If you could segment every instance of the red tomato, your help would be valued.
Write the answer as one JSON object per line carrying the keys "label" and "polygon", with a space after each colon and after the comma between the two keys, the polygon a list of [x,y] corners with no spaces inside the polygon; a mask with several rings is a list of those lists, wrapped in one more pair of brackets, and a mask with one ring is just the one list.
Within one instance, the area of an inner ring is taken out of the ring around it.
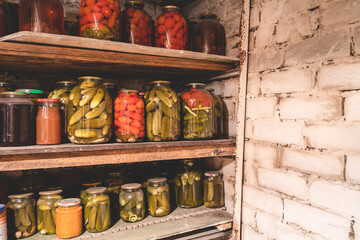
{"label": "red tomato", "polygon": [[145,131],[140,131],[140,134],[139,132],[138,137],[143,138],[145,135]]}
{"label": "red tomato", "polygon": [[112,11],[109,7],[105,6],[103,8],[102,6],[101,12],[103,13],[104,17],[108,18],[111,17],[112,13]]}
{"label": "red tomato", "polygon": [[114,118],[117,119],[121,116],[120,113],[121,112],[115,112],[114,114]]}
{"label": "red tomato", "polygon": [[174,19],[172,18],[168,18],[164,21],[166,22],[164,23],[167,29],[172,29],[175,25],[176,23]]}
{"label": "red tomato", "polygon": [[139,99],[139,97],[137,96],[131,96],[131,98],[130,96],[128,100],[127,98],[127,104],[129,105],[133,105],[137,103]]}
{"label": "red tomato", "polygon": [[143,109],[144,107],[144,103],[142,99],[140,99],[136,104],[137,108]]}
{"label": "red tomato", "polygon": [[128,105],[127,108],[129,111],[135,112],[137,109],[136,105]]}
{"label": "red tomato", "polygon": [[140,130],[136,127],[130,126],[130,133],[134,135],[138,135],[140,132]]}
{"label": "red tomato", "polygon": [[139,122],[141,121],[136,120],[132,120],[134,121],[131,123],[131,127],[132,126],[139,128],[143,125]]}
{"label": "red tomato", "polygon": [[183,101],[188,101],[191,97],[191,93],[190,92],[186,92],[181,95],[183,96],[181,96]]}
{"label": "red tomato", "polygon": [[198,103],[197,99],[193,98],[192,98],[188,100],[187,103],[190,108],[197,107]]}

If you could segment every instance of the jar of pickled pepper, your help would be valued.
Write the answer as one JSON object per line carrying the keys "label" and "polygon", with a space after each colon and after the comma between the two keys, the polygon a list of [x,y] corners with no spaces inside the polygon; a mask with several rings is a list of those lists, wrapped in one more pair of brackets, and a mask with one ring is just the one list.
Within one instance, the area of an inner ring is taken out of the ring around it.
{"label": "jar of pickled pepper", "polygon": [[142,190],[141,189],[141,184],[137,183],[128,183],[130,184],[126,184],[121,187],[121,192],[119,197],[120,209],[120,216],[123,221],[128,222],[135,222],[140,221],[144,218],[145,214],[145,205],[144,194]]}
{"label": "jar of pickled pepper", "polygon": [[187,208],[192,208],[201,206],[203,203],[203,198],[202,177],[202,173],[197,165],[194,160],[183,160],[179,162],[179,169],[177,174],[174,178],[175,193],[176,201],[178,207]]}
{"label": "jar of pickled pepper", "polygon": [[7,205],[7,219],[8,223],[7,225],[8,229],[8,233],[9,239],[17,239],[24,238],[28,237],[32,235],[36,232],[36,225],[35,208],[36,204],[35,200],[31,197],[33,193],[24,193],[26,194],[9,195],[9,201]]}
{"label": "jar of pickled pepper", "polygon": [[204,172],[205,178],[203,182],[204,186],[204,205],[209,208],[219,208],[224,206],[225,205],[224,200],[224,183],[219,172],[213,171]]}
{"label": "jar of pickled pepper", "polygon": [[224,119],[224,112],[223,103],[220,97],[215,94],[214,89],[208,89],[213,98],[214,104],[214,138],[219,139],[223,137],[223,135],[224,129],[223,131],[224,122],[223,117]]}
{"label": "jar of pickled pepper", "polygon": [[80,204],[80,199],[76,198],[69,198],[58,201],[58,207],[56,210],[56,237],[63,239],[72,238],[78,236],[82,233],[82,207]]}
{"label": "jar of pickled pepper", "polygon": [[80,36],[83,37],[100,39],[105,40],[121,40],[121,12],[120,7],[117,0],[81,0],[80,9],[79,16],[80,14]]}
{"label": "jar of pickled pepper", "polygon": [[148,180],[149,184],[147,187],[147,193],[148,205],[149,213],[151,216],[158,217],[165,216],[169,214],[170,212],[170,197],[169,186],[167,183],[167,179],[165,178],[152,178]]}
{"label": "jar of pickled pepper", "polygon": [[158,18],[155,23],[155,46],[158,47],[170,49],[185,50],[187,49],[188,37],[188,30],[187,23],[184,17],[180,13],[180,8],[176,6],[169,6],[171,5],[163,7],[163,12]]}
{"label": "jar of pickled pepper", "polygon": [[209,54],[225,55],[225,47],[226,41],[225,34],[225,30],[224,28],[217,18],[217,15],[210,13],[206,13],[199,16],[201,20],[195,27],[193,37],[194,51]]}
{"label": "jar of pickled pepper", "polygon": [[48,235],[55,234],[56,232],[56,210],[58,206],[58,201],[62,200],[63,199],[61,195],[62,191],[63,190],[56,190],[52,191],[44,191],[39,193],[40,197],[40,198],[37,203],[37,228],[40,234],[44,235]]}
{"label": "jar of pickled pepper", "polygon": [[152,28],[153,28],[151,19],[148,13],[143,10],[144,5],[142,1],[127,0],[125,4],[126,9],[122,13],[122,22],[123,26],[122,35],[123,36],[122,41],[130,43],[148,46],[152,46]]}
{"label": "jar of pickled pepper", "polygon": [[64,12],[62,4],[60,0],[20,0],[18,8],[19,8],[19,31],[28,31],[48,33],[59,34],[64,34]]}
{"label": "jar of pickled pepper", "polygon": [[180,100],[177,95],[175,91],[170,87],[170,81],[154,81],[150,83],[152,87],[150,91],[146,92],[145,96],[146,110],[146,121],[147,137],[149,141],[172,141],[177,140],[180,136],[181,132],[180,125]]}
{"label": "jar of pickled pepper", "polygon": [[144,140],[145,134],[145,120],[144,101],[138,96],[138,91],[134,90],[130,90],[122,89],[115,100],[114,105],[114,120],[116,140],[118,142],[139,142]]}
{"label": "jar of pickled pepper", "polygon": [[182,101],[183,123],[183,131],[184,139],[188,140],[192,140],[211,139],[214,137],[214,108],[213,99],[210,93],[205,89],[206,85],[201,83],[189,83],[186,90],[181,94]]}
{"label": "jar of pickled pepper", "polygon": [[95,143],[102,143],[107,142],[111,139],[112,133],[112,100],[110,95],[106,89],[101,83],[102,79],[98,77],[93,77],[87,76],[78,78],[80,82],[77,86],[72,89],[69,95],[68,112],[68,132],[67,132],[69,140],[74,143],[86,144]]}

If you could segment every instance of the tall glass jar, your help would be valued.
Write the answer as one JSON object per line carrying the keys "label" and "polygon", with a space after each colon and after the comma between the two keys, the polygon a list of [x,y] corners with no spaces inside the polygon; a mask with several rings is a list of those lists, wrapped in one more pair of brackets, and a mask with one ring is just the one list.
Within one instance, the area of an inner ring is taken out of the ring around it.
{"label": "tall glass jar", "polygon": [[148,205],[149,213],[151,216],[158,217],[165,216],[169,214],[170,212],[170,199],[169,186],[167,183],[167,179],[165,178],[153,178],[148,180],[149,184],[149,186],[147,186],[147,191]]}
{"label": "tall glass jar", "polygon": [[202,52],[208,54],[225,55],[225,47],[226,41],[225,34],[225,30],[217,18],[217,15],[210,13],[200,15],[201,21],[195,26],[194,33],[194,50],[198,52]]}
{"label": "tall glass jar", "polygon": [[79,16],[80,14],[80,36],[83,37],[93,38],[107,40],[121,40],[121,14],[120,7],[117,0],[81,0],[80,11]]}
{"label": "tall glass jar", "polygon": [[179,164],[179,169],[177,174],[174,178],[176,203],[178,207],[187,208],[192,208],[201,206],[203,203],[202,178],[202,173],[199,168],[196,164],[194,160],[182,160]]}
{"label": "tall glass jar", "polygon": [[71,142],[83,144],[108,142],[111,138],[112,134],[112,100],[110,95],[106,89],[101,83],[102,79],[97,77],[87,77],[79,77],[80,83],[72,89],[69,95],[68,112],[68,137]]}
{"label": "tall glass jar", "polygon": [[111,222],[111,218],[110,199],[106,192],[106,187],[96,187],[94,188],[90,188],[86,190],[87,195],[87,199],[85,205],[84,215],[85,227],[88,232],[101,232],[107,230],[110,226]]}
{"label": "tall glass jar", "polygon": [[36,133],[35,129],[36,123],[36,113],[37,109],[34,103],[33,103],[28,99],[26,94],[14,92],[4,92],[0,94],[0,146],[13,146],[30,145],[35,144],[36,140]]}
{"label": "tall glass jar", "polygon": [[55,99],[38,99],[38,111],[36,121],[36,144],[61,144],[61,121],[59,109],[59,100]]}
{"label": "tall glass jar", "polygon": [[206,85],[201,83],[189,83],[186,90],[181,94],[182,102],[183,124],[183,131],[184,139],[188,140],[192,140],[211,139],[214,137],[214,108],[213,99],[210,93],[205,89]]}
{"label": "tall glass jar", "polygon": [[142,1],[137,1],[127,0],[125,4],[126,9],[122,12],[123,28],[122,32],[123,38],[123,42],[148,46],[152,46],[152,28],[153,28],[151,19],[148,13],[143,10],[144,5]]}
{"label": "tall glass jar", "polygon": [[90,188],[99,187],[103,184],[102,183],[100,180],[92,180],[84,182],[83,182],[81,187],[80,196],[82,204],[84,204],[86,201],[87,195],[86,190]]}
{"label": "tall glass jar", "polygon": [[64,33],[64,12],[62,4],[60,0],[20,0],[19,5],[19,31],[27,31],[40,32],[47,33],[60,34]]}
{"label": "tall glass jar", "polygon": [[35,200],[31,197],[33,193],[28,193],[24,194],[10,195],[9,197],[9,201],[7,205],[8,233],[9,238],[12,239],[16,238],[17,239],[24,238],[28,237],[32,235],[36,232],[36,225],[35,208],[36,204]]}
{"label": "tall glass jar", "polygon": [[124,172],[122,171],[117,171],[113,172],[108,172],[108,177],[106,178],[107,192],[110,198],[110,202],[112,211],[111,218],[112,216],[112,222],[117,222],[120,218],[120,214],[119,195],[121,190],[121,186],[125,183],[125,179]]}
{"label": "tall glass jar", "polygon": [[203,182],[204,184],[204,205],[209,208],[217,208],[222,207],[225,205],[224,200],[224,183],[219,172],[213,171],[204,172],[205,178]]}
{"label": "tall glass jar", "polygon": [[145,120],[144,101],[138,96],[138,91],[134,90],[130,90],[122,89],[115,100],[114,105],[114,120],[116,140],[118,142],[139,142],[144,140],[145,134]]}
{"label": "tall glass jar", "polygon": [[66,199],[58,201],[58,207],[56,210],[56,234],[58,238],[72,238],[77,236],[82,233],[82,207],[80,204],[80,199],[74,198],[70,198]]}
{"label": "tall glass jar", "polygon": [[62,191],[63,190],[55,190],[53,191],[44,191],[39,193],[40,197],[40,198],[37,203],[37,228],[40,234],[47,235],[55,234],[56,232],[56,210],[58,206],[58,201],[62,200],[63,199],[61,195]]}
{"label": "tall glass jar", "polygon": [[179,7],[175,6],[169,6],[171,5],[163,7],[163,12],[158,18],[155,23],[155,46],[158,47],[170,49],[186,50],[187,46],[188,38],[188,30],[187,23],[184,17],[180,13]]}
{"label": "tall glass jar", "polygon": [[219,139],[223,137],[223,132],[224,132],[223,128],[224,124],[224,112],[223,103],[220,97],[215,94],[214,89],[208,89],[213,98],[214,104],[214,138],[215,138]]}
{"label": "tall glass jar", "polygon": [[146,121],[147,137],[149,141],[172,141],[177,140],[180,136],[181,132],[180,125],[180,100],[177,95],[175,91],[170,87],[170,81],[154,81],[150,83],[152,86],[151,90],[146,93],[145,95],[146,111],[147,117]]}
{"label": "tall glass jar", "polygon": [[144,218],[145,212],[145,207],[144,194],[142,190],[141,189],[141,184],[137,183],[129,183],[131,184],[126,184],[121,187],[121,192],[119,197],[120,209],[120,216],[123,221],[128,222],[135,222],[140,221]]}

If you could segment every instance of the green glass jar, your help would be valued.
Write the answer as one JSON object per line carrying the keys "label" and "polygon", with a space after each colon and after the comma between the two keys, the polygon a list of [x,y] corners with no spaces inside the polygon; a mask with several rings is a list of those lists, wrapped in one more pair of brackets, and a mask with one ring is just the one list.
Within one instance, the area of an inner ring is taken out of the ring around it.
{"label": "green glass jar", "polygon": [[145,204],[143,191],[141,189],[141,184],[137,183],[129,183],[131,184],[126,184],[121,187],[121,192],[119,197],[120,209],[120,216],[123,221],[128,222],[136,222],[140,221],[144,218],[145,214]]}
{"label": "green glass jar", "polygon": [[147,187],[147,191],[148,205],[149,213],[151,216],[158,217],[165,216],[169,214],[170,212],[170,199],[169,186],[167,183],[167,179],[165,178],[152,178],[148,180],[149,184]]}
{"label": "green glass jar", "polygon": [[209,208],[217,208],[222,207],[225,205],[224,200],[224,183],[219,172],[213,171],[204,172],[205,178],[203,182],[204,184],[204,205]]}
{"label": "green glass jar", "polygon": [[178,207],[187,208],[192,208],[201,206],[203,203],[202,175],[202,173],[197,165],[194,160],[181,160],[180,163],[178,172],[174,179],[175,192],[176,202]]}
{"label": "green glass jar", "polygon": [[44,91],[43,90],[35,89],[17,89],[14,91],[27,94],[29,99],[36,105],[37,105],[37,100],[40,98],[45,98],[46,95]]}

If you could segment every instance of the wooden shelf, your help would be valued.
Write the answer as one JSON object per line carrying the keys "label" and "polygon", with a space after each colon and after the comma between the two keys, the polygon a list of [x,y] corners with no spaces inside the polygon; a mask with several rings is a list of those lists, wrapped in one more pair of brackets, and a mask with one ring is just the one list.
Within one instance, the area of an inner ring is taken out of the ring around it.
{"label": "wooden shelf", "polygon": [[41,145],[18,147],[0,147],[0,171],[7,171],[33,169],[84,166],[112,164],[153,161],[181,159],[198,158],[222,156],[233,156],[235,153],[235,139],[222,139],[220,140],[192,141],[156,142],[130,143],[115,143],[91,145],[76,145],[71,143],[58,145]]}
{"label": "wooden shelf", "polygon": [[28,32],[20,32],[0,38],[0,70],[7,71],[23,71],[55,73],[82,75],[84,74],[107,75],[122,77],[132,76],[133,77],[140,76],[149,78],[174,79],[181,79],[185,80],[189,78],[193,81],[195,77],[205,79],[233,69],[239,63],[239,59],[228,57],[187,51],[173,50],[135,45],[126,43],[93,39],[62,35]]}

